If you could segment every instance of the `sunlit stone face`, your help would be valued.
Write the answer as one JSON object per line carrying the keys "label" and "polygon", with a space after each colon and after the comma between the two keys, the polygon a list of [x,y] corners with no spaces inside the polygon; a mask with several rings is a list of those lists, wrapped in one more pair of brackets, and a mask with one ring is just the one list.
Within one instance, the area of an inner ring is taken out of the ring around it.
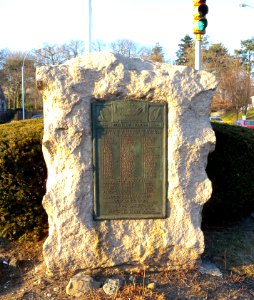
{"label": "sunlit stone face", "polygon": [[[211,99],[217,84],[214,76],[206,72],[198,72],[188,67],[180,67],[129,58],[108,53],[95,53],[71,60],[64,65],[37,68],[37,78],[44,101],[44,126],[43,151],[48,170],[47,191],[43,201],[49,220],[49,235],[44,245],[44,256],[49,272],[65,274],[80,269],[93,273],[110,268],[114,270],[143,270],[146,266],[151,270],[162,270],[194,267],[204,249],[203,234],[200,227],[202,206],[210,197],[212,189],[205,171],[208,154],[214,149],[215,137],[209,121]],[[121,114],[114,116],[113,123],[107,124],[107,110],[97,115],[97,121],[93,119],[92,110],[93,104],[102,102],[106,104],[123,103],[112,109],[123,110]],[[114,214],[100,219],[100,199],[96,198],[99,193],[107,193],[103,203],[105,211],[110,212],[106,204],[111,202]],[[94,136],[94,122],[100,122],[104,131]],[[116,131],[108,127],[115,125],[124,137],[118,138]],[[147,199],[151,201],[149,205],[139,203]],[[145,109],[151,110],[147,115],[141,111]],[[100,165],[98,171],[94,163]],[[129,207],[123,200],[129,201]],[[111,140],[110,134],[116,135]],[[115,219],[116,212],[120,214]]]}

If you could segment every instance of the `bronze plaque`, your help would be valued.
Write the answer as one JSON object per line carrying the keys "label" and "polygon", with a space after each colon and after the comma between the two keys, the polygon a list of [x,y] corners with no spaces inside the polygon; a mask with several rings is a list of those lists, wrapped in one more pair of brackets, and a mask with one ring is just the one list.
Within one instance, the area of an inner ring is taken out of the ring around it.
{"label": "bronze plaque", "polygon": [[94,185],[94,217],[96,220],[111,219],[166,218],[166,104],[160,104],[137,101],[124,100],[121,101],[93,102],[92,107],[93,141]]}

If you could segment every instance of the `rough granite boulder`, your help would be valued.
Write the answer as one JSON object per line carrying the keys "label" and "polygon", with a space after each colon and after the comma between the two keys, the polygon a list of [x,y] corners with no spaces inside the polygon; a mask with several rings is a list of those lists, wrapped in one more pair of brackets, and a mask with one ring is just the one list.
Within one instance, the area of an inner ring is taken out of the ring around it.
{"label": "rough granite boulder", "polygon": [[[43,247],[44,258],[49,272],[54,273],[66,274],[80,269],[89,275],[106,269],[116,270],[164,270],[182,268],[194,268],[204,250],[204,238],[201,230],[202,208],[205,202],[209,200],[212,190],[211,183],[207,177],[206,170],[208,154],[215,148],[215,136],[209,121],[210,106],[217,83],[213,75],[204,71],[196,71],[189,67],[168,65],[145,60],[128,58],[110,53],[93,53],[69,61],[62,65],[41,67],[37,69],[37,85],[43,96],[44,102],[44,126],[43,151],[48,170],[47,191],[43,201],[43,205],[48,215],[49,225],[49,235]],[[117,220],[94,221],[93,216],[93,179],[92,154],[91,103],[99,99],[112,100],[130,99],[143,101],[167,103],[168,108],[167,167],[167,218],[161,219]]]}

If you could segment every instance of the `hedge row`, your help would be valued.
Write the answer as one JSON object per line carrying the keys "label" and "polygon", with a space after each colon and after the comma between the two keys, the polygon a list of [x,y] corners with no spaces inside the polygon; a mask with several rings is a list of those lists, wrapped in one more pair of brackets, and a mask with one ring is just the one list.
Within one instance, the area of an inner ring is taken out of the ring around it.
{"label": "hedge row", "polygon": [[[12,239],[22,238],[37,239],[44,235],[47,228],[47,216],[42,206],[42,200],[45,190],[47,174],[45,164],[42,153],[41,146],[43,131],[42,119],[31,120],[14,122],[8,124],[0,125],[0,236]],[[216,135],[217,141],[215,151],[209,155],[207,169],[208,177],[212,180],[213,190],[211,199],[204,205],[203,212],[203,225],[210,224],[222,224],[237,220],[247,215],[254,210],[254,130],[228,125],[212,123]]]}
{"label": "hedge row", "polygon": [[236,221],[248,215],[254,211],[254,130],[230,125],[213,123],[212,125],[216,135],[216,147],[214,152],[209,155],[208,159],[207,172],[208,176],[212,182],[213,190],[211,199],[204,205],[203,212],[203,224],[223,224]]}
{"label": "hedge row", "polygon": [[47,225],[47,217],[41,203],[43,195],[45,194],[45,185],[47,176],[45,163],[43,157],[41,148],[43,131],[43,122],[39,118],[34,120],[20,121],[13,122],[6,124],[0,125],[0,235],[10,239],[14,239],[22,237],[26,237],[30,239],[39,238],[43,233]]}

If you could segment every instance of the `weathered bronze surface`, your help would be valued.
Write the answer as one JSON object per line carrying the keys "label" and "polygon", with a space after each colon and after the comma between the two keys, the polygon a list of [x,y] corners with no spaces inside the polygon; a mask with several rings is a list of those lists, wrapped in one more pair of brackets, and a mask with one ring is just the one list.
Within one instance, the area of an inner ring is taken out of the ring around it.
{"label": "weathered bronze surface", "polygon": [[124,100],[124,101],[93,102],[92,107],[93,144],[94,180],[95,184],[94,191],[94,216],[95,220],[110,219],[161,218],[166,217],[166,104],[160,104],[137,101]]}

